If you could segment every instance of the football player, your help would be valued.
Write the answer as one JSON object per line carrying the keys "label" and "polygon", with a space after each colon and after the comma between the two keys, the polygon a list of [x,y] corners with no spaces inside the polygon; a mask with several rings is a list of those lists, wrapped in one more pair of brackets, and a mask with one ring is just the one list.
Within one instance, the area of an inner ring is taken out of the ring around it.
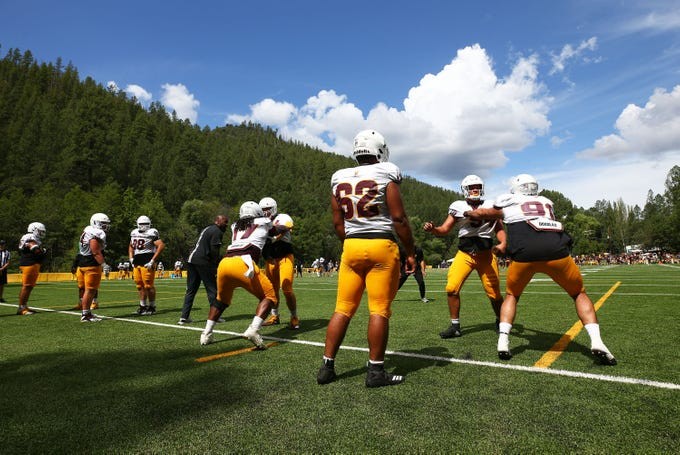
{"label": "football player", "polygon": [[263,325],[267,326],[280,324],[280,319],[278,310],[280,294],[278,290],[282,289],[291,317],[288,329],[299,329],[300,323],[297,313],[297,302],[293,288],[294,268],[295,262],[293,253],[291,233],[294,225],[292,218],[288,214],[278,213],[276,201],[270,197],[264,197],[259,203],[265,216],[271,219],[274,225],[284,225],[289,229],[278,236],[268,238],[262,250],[262,255],[266,262],[264,271],[274,287],[278,303],[273,304],[270,315]]}
{"label": "football player", "polygon": [[334,228],[338,237],[343,243],[343,252],[340,262],[336,306],[327,328],[323,363],[317,374],[317,384],[328,384],[336,378],[334,361],[350,322],[357,310],[365,288],[367,290],[369,316],[368,329],[369,361],[365,383],[368,388],[393,385],[403,382],[404,377],[387,373],[384,367],[384,357],[388,339],[391,304],[396,294],[400,275],[400,260],[399,249],[394,233],[400,238],[406,253],[406,273],[413,273],[415,269],[414,240],[399,188],[402,177],[400,169],[389,161],[389,150],[382,135],[374,130],[366,130],[358,133],[354,140],[353,155],[360,166],[340,170],[334,173],[331,179],[332,192],[331,201]]}
{"label": "football player", "polygon": [[[71,271],[75,278],[78,286],[78,304],[71,309],[77,311],[82,311],[82,300],[85,290],[85,280],[84,275],[82,271],[78,266],[80,258],[80,253],[77,253],[72,264]],[[96,290],[90,308],[91,309],[98,309],[98,290]]]}
{"label": "football player", "polygon": [[463,213],[479,207],[492,207],[493,203],[484,199],[484,181],[476,175],[468,175],[461,181],[461,189],[465,199],[456,201],[449,206],[447,219],[438,227],[431,221],[424,223],[423,229],[439,237],[448,235],[455,226],[459,226],[458,236],[459,238],[458,251],[448,271],[446,289],[450,320],[450,326],[440,333],[440,338],[461,337],[460,320],[460,290],[472,271],[476,270],[496,316],[496,330],[500,319],[500,307],[503,299],[500,288],[499,270],[496,258],[492,252],[494,232],[499,242],[499,248],[505,249],[506,235],[501,222],[496,220],[484,221],[473,221],[464,217]]}
{"label": "football player", "polygon": [[564,230],[561,222],[557,221],[553,211],[554,203],[547,198],[538,194],[538,181],[530,174],[522,174],[513,178],[510,193],[498,197],[491,208],[480,208],[470,211],[466,211],[463,215],[475,221],[501,219],[505,222],[508,236],[507,244],[503,248],[512,261],[508,268],[506,282],[506,295],[501,308],[498,343],[497,348],[499,358],[506,361],[512,357],[509,347],[509,336],[516,313],[517,303],[523,291],[536,272],[546,274],[565,290],[575,302],[576,312],[591,339],[591,353],[604,365],[614,365],[618,362],[602,341],[597,316],[592,302],[585,290],[581,273],[570,254],[572,239]]}
{"label": "football player", "polygon": [[137,227],[131,231],[130,238],[130,243],[128,248],[129,256],[129,260],[133,267],[133,276],[139,295],[139,306],[137,310],[137,315],[153,315],[156,311],[156,296],[154,266],[158,258],[164,249],[165,245],[156,228],[151,227],[151,219],[147,216],[143,215],[137,218]]}
{"label": "football player", "polygon": [[267,349],[259,332],[261,326],[271,307],[276,301],[276,295],[270,281],[257,265],[265,243],[269,236],[275,236],[286,232],[288,228],[283,225],[273,226],[271,218],[265,217],[259,205],[253,201],[247,201],[242,204],[239,210],[239,220],[231,225],[232,241],[227,248],[224,258],[220,261],[217,271],[217,297],[211,304],[205,328],[200,337],[200,345],[212,344],[214,327],[223,312],[231,303],[234,290],[239,287],[243,288],[259,300],[253,320],[242,336],[250,341],[259,349]]}
{"label": "football player", "polygon": [[33,289],[36,286],[42,262],[46,259],[46,250],[42,244],[46,231],[44,224],[37,222],[31,222],[27,229],[27,233],[22,236],[19,242],[19,264],[22,276],[22,287],[19,294],[18,315],[31,315],[36,313],[28,307],[28,300]]}
{"label": "football player", "polygon": [[85,290],[82,297],[82,311],[81,322],[98,322],[102,319],[91,313],[91,308],[92,302],[99,288],[103,271],[102,266],[105,262],[104,251],[106,247],[106,234],[110,226],[110,219],[105,213],[94,213],[91,218],[89,225],[85,227],[80,237],[78,263],[78,267],[83,276]]}

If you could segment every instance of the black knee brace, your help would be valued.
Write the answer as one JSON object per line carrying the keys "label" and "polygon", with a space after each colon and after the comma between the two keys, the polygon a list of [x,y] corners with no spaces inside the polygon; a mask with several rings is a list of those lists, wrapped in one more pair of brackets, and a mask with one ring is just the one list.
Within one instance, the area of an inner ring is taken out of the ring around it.
{"label": "black knee brace", "polygon": [[216,308],[216,309],[220,311],[220,313],[224,311],[229,305],[227,304],[225,304],[220,301],[216,299],[215,299],[214,303],[211,304],[211,306]]}

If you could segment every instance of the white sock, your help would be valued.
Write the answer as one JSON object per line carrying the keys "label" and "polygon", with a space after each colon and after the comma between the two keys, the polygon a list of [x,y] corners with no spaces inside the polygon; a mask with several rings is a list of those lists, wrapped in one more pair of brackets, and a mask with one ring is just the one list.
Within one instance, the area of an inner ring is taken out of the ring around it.
{"label": "white sock", "polygon": [[150,301],[149,304],[150,307],[155,307],[155,301]]}
{"label": "white sock", "polygon": [[264,320],[258,316],[254,316],[254,317],[250,325],[254,330],[258,331],[262,325],[262,324]]}
{"label": "white sock", "polygon": [[144,300],[140,300],[139,303],[139,305],[143,307],[146,306],[146,301]]}
{"label": "white sock", "polygon": [[454,325],[458,325],[460,324],[459,319],[451,319],[451,324]]}
{"label": "white sock", "polygon": [[589,323],[584,326],[591,339],[591,346],[596,346],[606,348],[601,338],[599,324],[597,323]]}
{"label": "white sock", "polygon": [[207,334],[212,332],[216,323],[216,321],[213,321],[208,319],[206,322],[206,325],[203,333]]}
{"label": "white sock", "polygon": [[278,314],[278,309],[276,308],[272,308],[270,312],[272,316],[278,316],[279,312]]}
{"label": "white sock", "polygon": [[511,323],[500,322],[499,325],[499,333],[502,334],[509,335],[510,331],[511,331],[512,325]]}

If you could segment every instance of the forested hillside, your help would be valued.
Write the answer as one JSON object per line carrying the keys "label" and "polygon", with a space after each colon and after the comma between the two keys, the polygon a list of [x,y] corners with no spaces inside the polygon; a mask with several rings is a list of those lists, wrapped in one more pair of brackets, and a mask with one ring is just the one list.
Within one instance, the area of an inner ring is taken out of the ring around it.
{"label": "forested hillside", "polygon": [[[168,263],[185,256],[200,229],[211,221],[218,211],[225,211],[233,220],[242,201],[270,196],[276,199],[281,210],[292,215],[296,223],[295,244],[299,256],[307,263],[319,256],[338,258],[340,247],[332,229],[329,206],[331,176],[337,169],[356,165],[352,159],[279,139],[275,131],[254,125],[201,128],[167,114],[161,104],[153,104],[146,110],[123,92],[108,90],[90,78],[81,81],[75,66],[36,62],[30,53],[11,50],[0,63],[0,159],[5,169],[0,195],[0,236],[13,246],[31,221],[42,221],[47,227],[51,259],[47,269],[68,269],[81,231],[93,212],[105,212],[113,221],[107,249],[111,263],[127,256],[127,243],[136,218],[143,213],[149,216],[167,244],[163,259]],[[417,223],[424,219],[443,219],[455,193],[406,178],[402,188],[407,209]],[[442,256],[450,244],[435,241],[433,254]]]}
{"label": "forested hillside", "polygon": [[[74,64],[36,62],[30,51],[9,50],[0,63],[0,161],[4,166],[0,197],[0,235],[12,250],[30,222],[41,221],[47,226],[50,259],[43,270],[69,270],[79,235],[93,213],[104,212],[113,220],[106,253],[111,265],[126,256],[129,233],[139,215],[148,215],[168,246],[162,258],[167,264],[185,256],[199,231],[221,210],[234,219],[241,202],[270,196],[276,199],[281,211],[294,217],[296,255],[308,264],[316,257],[339,258],[340,246],[332,230],[329,204],[331,175],[337,169],[355,165],[353,160],[279,138],[276,131],[253,124],[204,129],[169,114],[159,102],[145,108],[122,92],[106,88],[89,77],[82,81]],[[631,243],[673,251],[680,251],[680,167],[669,170],[665,195],[649,194],[645,208],[626,206],[623,201],[600,201],[591,209],[577,208],[559,192],[546,191],[576,241],[574,253],[620,252]],[[420,230],[423,220],[444,221],[448,205],[461,195],[407,177],[401,188],[418,243],[423,246],[430,264],[452,256],[457,243],[454,235],[444,239],[435,239]]]}

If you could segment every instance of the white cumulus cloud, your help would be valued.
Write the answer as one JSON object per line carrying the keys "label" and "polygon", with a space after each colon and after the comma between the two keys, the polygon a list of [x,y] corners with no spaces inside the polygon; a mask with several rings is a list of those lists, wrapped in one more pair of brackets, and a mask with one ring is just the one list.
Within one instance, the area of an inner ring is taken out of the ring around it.
{"label": "white cumulus cloud", "polygon": [[425,75],[415,87],[411,88],[401,108],[379,103],[365,114],[343,95],[331,90],[323,90],[308,99],[303,107],[296,108],[289,103],[268,99],[251,106],[251,114],[227,116],[226,123],[259,122],[275,127],[284,138],[298,140],[323,149],[347,155],[351,154],[353,136],[361,129],[374,128],[384,135],[391,152],[391,159],[407,173],[417,173],[421,178],[430,177],[432,181],[453,181],[471,173],[486,175],[492,169],[504,166],[507,160],[506,152],[521,150],[531,144],[537,136],[546,134],[550,126],[547,116],[551,100],[544,87],[538,80],[538,60],[535,55],[518,59],[509,75],[500,77],[495,73],[491,59],[478,44],[459,50],[455,58],[438,73]]}
{"label": "white cumulus cloud", "polygon": [[192,123],[196,123],[198,115],[197,109],[201,103],[188,91],[187,87],[182,84],[163,84],[162,87],[163,91],[161,95],[161,101],[168,111],[175,111],[179,119],[187,119]]}
{"label": "white cumulus cloud", "polygon": [[595,141],[593,147],[582,151],[577,155],[584,158],[605,158],[609,159],[627,157],[632,155],[655,158],[663,154],[680,151],[680,84],[670,92],[663,89],[656,89],[643,108],[631,103],[623,110],[616,121],[615,126],[617,133],[601,137]]}
{"label": "white cumulus cloud", "polygon": [[147,104],[151,101],[152,97],[151,93],[147,91],[139,85],[134,84],[130,84],[126,86],[125,91],[129,95],[134,97],[142,104]]}

